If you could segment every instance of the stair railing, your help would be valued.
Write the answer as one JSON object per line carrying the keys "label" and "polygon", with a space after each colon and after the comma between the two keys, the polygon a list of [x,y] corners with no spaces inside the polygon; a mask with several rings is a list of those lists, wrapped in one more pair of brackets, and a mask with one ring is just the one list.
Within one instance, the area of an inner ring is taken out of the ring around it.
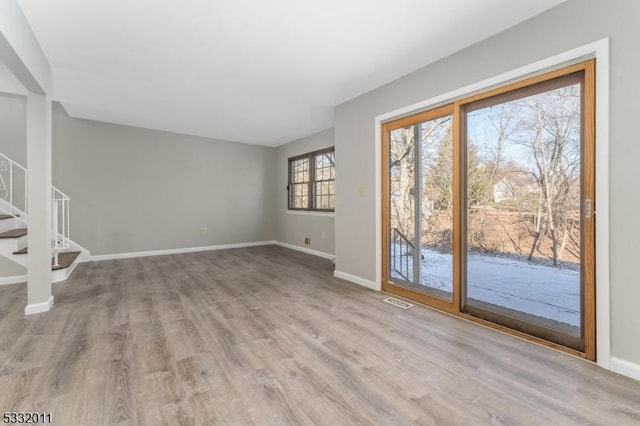
{"label": "stair railing", "polygon": [[[0,206],[11,215],[26,225],[28,214],[28,170],[0,152]],[[69,216],[70,198],[60,190],[52,186],[52,248],[54,256],[54,264],[58,266],[58,252],[70,247],[70,220]]]}
{"label": "stair railing", "polygon": [[69,231],[69,210],[70,198],[61,191],[54,187],[52,187],[52,246],[54,257],[54,265],[59,265],[58,258],[59,251],[69,248],[70,244]]}
{"label": "stair railing", "polygon": [[0,205],[4,207],[7,212],[22,222],[26,224],[27,218],[27,211],[28,187],[27,183],[28,175],[27,169],[1,153],[0,154],[0,201]]}
{"label": "stair railing", "polygon": [[391,228],[392,233],[391,244],[391,267],[392,271],[397,273],[400,277],[409,282],[413,281],[411,277],[413,272],[414,244],[401,232],[396,228]]}

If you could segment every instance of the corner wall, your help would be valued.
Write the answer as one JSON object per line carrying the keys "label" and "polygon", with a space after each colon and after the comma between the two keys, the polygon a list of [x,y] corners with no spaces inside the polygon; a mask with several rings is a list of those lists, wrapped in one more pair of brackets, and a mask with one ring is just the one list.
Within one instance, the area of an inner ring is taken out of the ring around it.
{"label": "corner wall", "polygon": [[275,150],[271,148],[72,118],[68,116],[61,106],[56,104],[54,111],[54,139],[53,160],[55,185],[71,197],[71,231],[73,240],[91,251],[92,255],[106,255],[275,240],[274,196],[275,170]]}
{"label": "corner wall", "polygon": [[[330,213],[323,213],[288,211],[287,191],[286,187],[288,183],[288,158],[329,147],[334,146],[334,132],[331,128],[280,146],[276,150],[277,161],[276,166],[276,204],[275,208],[276,216],[276,239],[284,243],[316,251],[330,255],[334,255],[334,215]],[[305,237],[311,238],[311,246],[305,246],[304,242]],[[336,158],[336,164],[340,160]]]}
{"label": "corner wall", "polygon": [[[23,166],[26,165],[26,97],[18,95],[0,93],[0,152]],[[25,268],[0,256],[0,278],[22,276],[26,274]]]}
{"label": "corner wall", "polygon": [[15,161],[22,166],[26,166],[26,97],[24,96],[0,93],[0,152]]}

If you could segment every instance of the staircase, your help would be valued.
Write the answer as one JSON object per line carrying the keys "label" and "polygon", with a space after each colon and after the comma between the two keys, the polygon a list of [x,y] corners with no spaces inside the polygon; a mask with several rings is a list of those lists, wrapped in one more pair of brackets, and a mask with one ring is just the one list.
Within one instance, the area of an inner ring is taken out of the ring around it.
{"label": "staircase", "polygon": [[[23,167],[0,152],[0,255],[22,266],[27,268],[28,249],[27,245],[28,223],[28,211],[27,198],[28,194],[27,181],[28,171]],[[52,268],[53,274],[52,281],[57,282],[67,279],[75,267],[88,253],[83,249],[72,242],[69,237],[69,210],[70,198],[56,188],[52,186]],[[16,277],[15,282],[23,282],[25,277]]]}

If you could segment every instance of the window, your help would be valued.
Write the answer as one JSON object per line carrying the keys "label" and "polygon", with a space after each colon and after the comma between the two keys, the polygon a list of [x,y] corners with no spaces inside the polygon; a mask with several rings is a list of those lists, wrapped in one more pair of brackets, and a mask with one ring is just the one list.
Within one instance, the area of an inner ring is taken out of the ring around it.
{"label": "window", "polygon": [[289,159],[288,203],[288,209],[293,210],[328,211],[334,211],[335,199],[335,161],[334,148],[333,147],[294,157]]}

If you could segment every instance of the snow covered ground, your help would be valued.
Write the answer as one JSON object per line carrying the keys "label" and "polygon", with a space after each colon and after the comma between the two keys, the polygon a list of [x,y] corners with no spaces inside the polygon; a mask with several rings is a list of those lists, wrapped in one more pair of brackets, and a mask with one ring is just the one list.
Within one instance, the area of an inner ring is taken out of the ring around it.
{"label": "snow covered ground", "polygon": [[[580,272],[571,268],[562,268],[533,263],[523,260],[479,254],[469,254],[467,265],[468,298],[473,299],[575,326],[580,326]],[[450,293],[452,289],[452,255],[424,248],[421,275],[421,284],[436,289]],[[397,273],[392,272],[392,276],[398,277]],[[413,263],[409,259],[409,269]]]}

